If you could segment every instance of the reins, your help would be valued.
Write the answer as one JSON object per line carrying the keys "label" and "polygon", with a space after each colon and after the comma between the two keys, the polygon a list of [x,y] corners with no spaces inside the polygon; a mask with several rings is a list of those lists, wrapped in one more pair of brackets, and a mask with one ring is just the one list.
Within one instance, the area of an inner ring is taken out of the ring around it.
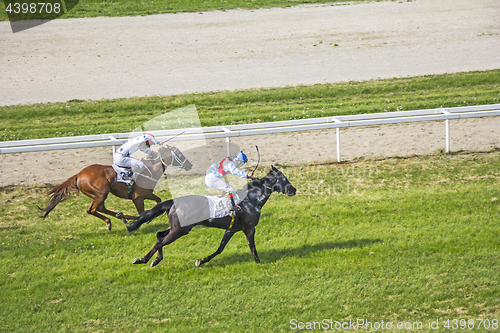
{"label": "reins", "polygon": [[[184,161],[181,161],[181,160],[174,152],[178,150],[178,148],[167,145],[165,146],[161,146],[164,147],[170,150],[172,158],[171,163],[167,165],[159,152],[158,156],[154,158],[151,158],[148,160],[153,161],[159,159],[165,168],[169,167],[169,166],[182,168],[186,162],[188,158],[184,156]],[[159,180],[154,178],[153,179],[153,174],[149,168],[147,167],[149,166],[144,165],[145,169],[148,171],[151,176],[143,175],[145,174],[139,174],[143,177],[149,180],[157,182]],[[174,165],[174,158],[175,160],[179,165]]]}

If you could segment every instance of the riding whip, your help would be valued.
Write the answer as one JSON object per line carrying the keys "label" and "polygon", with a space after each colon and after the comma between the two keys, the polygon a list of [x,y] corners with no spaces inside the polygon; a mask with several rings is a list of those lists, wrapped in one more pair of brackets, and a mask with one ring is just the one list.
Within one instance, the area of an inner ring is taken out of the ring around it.
{"label": "riding whip", "polygon": [[257,168],[260,163],[260,152],[258,147],[257,145],[255,146],[258,153],[258,162],[256,166],[252,172],[252,175],[256,170]]}
{"label": "riding whip", "polygon": [[170,141],[179,136],[183,134],[184,133],[186,132],[184,131],[180,132],[182,133],[176,134],[176,135],[172,137],[167,140],[163,141],[162,144],[164,144],[169,141]]}

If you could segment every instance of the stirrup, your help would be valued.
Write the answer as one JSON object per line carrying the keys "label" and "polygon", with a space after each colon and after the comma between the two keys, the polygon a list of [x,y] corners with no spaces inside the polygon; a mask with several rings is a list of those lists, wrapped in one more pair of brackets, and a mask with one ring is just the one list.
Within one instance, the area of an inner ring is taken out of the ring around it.
{"label": "stirrup", "polygon": [[238,205],[234,205],[236,206],[231,207],[229,210],[233,212],[240,211],[241,209],[242,208]]}

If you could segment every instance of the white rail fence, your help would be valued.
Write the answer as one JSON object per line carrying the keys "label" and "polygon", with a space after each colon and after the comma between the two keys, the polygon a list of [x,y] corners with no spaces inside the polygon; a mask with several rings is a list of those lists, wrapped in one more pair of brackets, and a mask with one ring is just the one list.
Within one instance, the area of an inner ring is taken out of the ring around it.
{"label": "white rail fence", "polygon": [[[294,120],[236,125],[156,131],[150,132],[161,140],[177,135],[171,141],[184,141],[206,139],[226,138],[228,154],[229,155],[230,138],[245,136],[328,129],[336,128],[336,143],[337,161],[341,163],[341,150],[340,129],[347,127],[368,126],[429,121],[445,121],[445,145],[446,152],[450,152],[450,127],[449,120],[479,117],[500,116],[500,104],[487,105],[432,109],[378,113]],[[113,150],[128,140],[133,133],[114,133],[108,134],[27,140],[8,141],[0,142],[0,154],[81,148],[113,146]]]}

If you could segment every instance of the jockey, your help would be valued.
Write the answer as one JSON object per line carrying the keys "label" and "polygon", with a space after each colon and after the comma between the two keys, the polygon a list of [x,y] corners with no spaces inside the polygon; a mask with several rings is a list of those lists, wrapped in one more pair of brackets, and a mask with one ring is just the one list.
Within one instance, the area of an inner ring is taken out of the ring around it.
{"label": "jockey", "polygon": [[135,152],[139,150],[149,155],[153,153],[153,151],[149,149],[151,145],[158,144],[162,144],[151,134],[146,134],[141,136],[136,137],[129,140],[120,147],[115,153],[113,157],[114,162],[117,166],[124,167],[130,169],[129,175],[132,179],[133,174],[144,167],[144,163],[140,160],[131,156]]}
{"label": "jockey", "polygon": [[229,199],[232,206],[229,210],[234,211],[241,209],[236,204],[234,200],[235,189],[222,179],[227,174],[232,174],[241,178],[249,178],[253,179],[253,172],[250,174],[239,169],[245,163],[248,161],[247,156],[240,150],[233,158],[227,157],[220,161],[213,164],[207,168],[205,182],[208,187],[221,190],[228,194]]}

